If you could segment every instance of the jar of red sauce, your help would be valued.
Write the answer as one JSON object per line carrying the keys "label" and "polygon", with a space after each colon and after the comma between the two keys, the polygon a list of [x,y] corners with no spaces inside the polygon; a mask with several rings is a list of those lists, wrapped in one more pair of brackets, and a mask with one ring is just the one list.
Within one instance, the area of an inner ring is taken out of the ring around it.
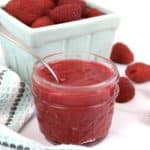
{"label": "jar of red sauce", "polygon": [[114,108],[114,103],[116,98],[118,94],[118,87],[117,83],[118,79],[118,72],[114,64],[109,60],[102,57],[98,55],[86,53],[59,53],[47,56],[44,59],[53,69],[57,75],[60,81],[59,85],[50,74],[46,68],[38,61],[34,66],[32,77],[32,90],[36,107],[37,116],[39,124],[41,131],[49,141],[60,143],[71,144],[83,144],[103,139],[107,135],[112,121],[112,117]]}

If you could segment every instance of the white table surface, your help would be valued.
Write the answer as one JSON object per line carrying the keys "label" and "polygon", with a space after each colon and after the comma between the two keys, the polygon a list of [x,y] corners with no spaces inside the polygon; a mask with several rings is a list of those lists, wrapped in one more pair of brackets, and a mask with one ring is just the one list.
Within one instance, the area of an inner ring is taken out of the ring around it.
{"label": "white table surface", "polygon": [[[111,128],[108,136],[103,141],[92,147],[89,149],[110,150],[150,150],[150,82],[147,83],[135,85],[136,91],[136,95],[134,99],[130,102],[125,104],[116,104],[115,111]],[[135,55],[135,61],[142,61],[146,63],[150,64],[150,18],[150,12],[148,0],[127,0],[123,1],[119,0],[94,0],[103,5],[114,10],[119,13],[122,17],[122,22],[116,36],[115,41],[123,41],[131,48]],[[34,115],[31,120],[24,126],[20,133],[21,134],[34,140],[46,145],[52,145],[51,143],[47,142],[39,130],[36,118]],[[125,66],[118,66],[120,72],[122,76],[124,73]],[[3,55],[0,49],[0,62],[4,65]]]}

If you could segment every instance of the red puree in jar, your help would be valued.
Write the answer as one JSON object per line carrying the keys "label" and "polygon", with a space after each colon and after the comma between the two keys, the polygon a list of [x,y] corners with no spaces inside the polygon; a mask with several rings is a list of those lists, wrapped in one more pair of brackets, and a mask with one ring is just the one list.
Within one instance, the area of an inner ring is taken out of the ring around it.
{"label": "red puree in jar", "polygon": [[116,80],[108,83],[108,80],[114,77],[114,73],[112,69],[106,66],[95,61],[75,60],[62,60],[51,63],[49,63],[57,75],[60,81],[59,85],[56,83],[47,70],[44,66],[41,66],[33,72],[32,85],[32,89],[35,101],[40,128],[43,133],[48,140],[60,143],[64,143],[81,144],[97,140],[102,139],[107,135],[111,124],[113,111],[114,102],[118,93],[118,90]]}

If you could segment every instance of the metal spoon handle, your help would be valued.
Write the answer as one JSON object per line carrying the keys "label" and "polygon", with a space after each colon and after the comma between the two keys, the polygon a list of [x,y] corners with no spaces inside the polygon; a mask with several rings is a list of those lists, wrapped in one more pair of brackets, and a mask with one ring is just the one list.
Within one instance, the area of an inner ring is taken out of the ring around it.
{"label": "metal spoon handle", "polygon": [[58,78],[52,68],[41,58],[34,52],[32,48],[28,46],[18,39],[12,35],[8,34],[8,33],[1,25],[0,27],[0,36],[1,36],[7,39],[15,44],[24,50],[28,53],[30,54],[35,58],[41,62],[48,70],[57,82],[58,84],[59,82]]}

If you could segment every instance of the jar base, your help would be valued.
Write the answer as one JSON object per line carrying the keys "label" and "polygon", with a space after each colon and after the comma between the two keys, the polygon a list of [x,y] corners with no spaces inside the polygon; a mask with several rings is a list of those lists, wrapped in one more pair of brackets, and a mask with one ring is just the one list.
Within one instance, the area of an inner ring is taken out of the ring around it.
{"label": "jar base", "polygon": [[79,143],[72,142],[68,143],[70,142],[65,143],[65,142],[62,143],[51,139],[45,136],[46,140],[50,142],[54,145],[67,144],[81,145],[88,147],[91,147],[96,145],[104,140],[108,134],[107,132],[104,136],[96,139],[93,139]]}

